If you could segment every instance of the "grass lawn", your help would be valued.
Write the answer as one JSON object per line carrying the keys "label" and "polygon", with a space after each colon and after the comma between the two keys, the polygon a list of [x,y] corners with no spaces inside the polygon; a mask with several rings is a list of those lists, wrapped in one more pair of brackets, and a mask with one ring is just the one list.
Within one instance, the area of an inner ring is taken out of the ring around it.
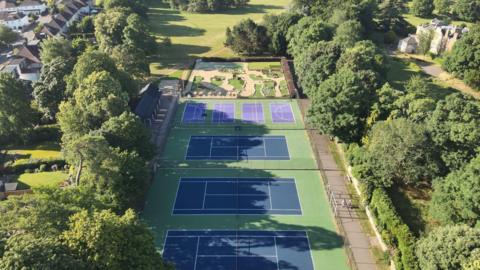
{"label": "grass lawn", "polygon": [[248,65],[248,69],[251,70],[255,70],[259,71],[267,69],[277,69],[275,70],[281,69],[281,63],[279,62],[249,62]]}
{"label": "grass lawn", "polygon": [[254,87],[255,90],[253,96],[255,98],[259,98],[264,97],[262,90],[262,84],[255,84]]}
{"label": "grass lawn", "polygon": [[[435,11],[431,18],[421,18],[416,16],[410,12],[408,13],[403,14],[404,18],[411,24],[416,27],[417,26],[425,23],[429,23],[433,18],[443,19],[441,20],[449,21],[449,19],[442,15],[438,15]],[[454,20],[450,22],[450,23],[454,25],[458,25],[465,24],[468,26],[466,27],[470,27],[474,24],[472,23],[466,22],[464,21]],[[410,1],[407,5],[411,10],[412,4],[413,6],[413,1]]]}
{"label": "grass lawn", "polygon": [[202,14],[182,12],[170,9],[168,4],[160,1],[150,1],[149,4],[150,9],[148,14],[152,32],[157,35],[159,41],[164,37],[170,37],[172,42],[172,46],[167,46],[161,45],[159,56],[152,58],[150,67],[153,75],[168,74],[188,64],[190,60],[197,56],[224,57],[229,57],[234,56],[232,51],[224,47],[225,35],[226,28],[233,26],[243,19],[250,18],[255,21],[260,22],[265,14],[280,13],[284,11],[292,0],[252,0],[246,7],[213,14]]}
{"label": "grass lawn", "polygon": [[279,84],[280,91],[283,97],[284,96],[288,96],[289,94],[288,90],[287,83],[285,80],[281,80],[283,81],[280,81],[280,86]]}
{"label": "grass lawn", "polygon": [[264,79],[262,76],[253,74],[249,74],[249,76],[252,80],[256,81],[260,81]]}
{"label": "grass lawn", "polygon": [[62,155],[60,151],[61,149],[60,145],[56,142],[46,142],[41,144],[30,146],[13,147],[7,150],[7,154],[12,155],[17,155],[18,157],[14,164],[19,164],[24,163],[31,159],[52,159],[61,158]]}
{"label": "grass lawn", "polygon": [[400,90],[404,90],[405,85],[411,77],[416,75],[425,77],[430,79],[430,83],[432,90],[431,97],[437,99],[443,99],[447,95],[448,95],[457,91],[449,87],[443,82],[437,78],[431,77],[423,72],[419,65],[414,62],[416,60],[407,59],[403,59],[392,57],[391,60],[390,70],[387,74],[387,81],[395,88]]}
{"label": "grass lawn", "polygon": [[245,82],[240,78],[232,78],[234,79],[230,79],[228,83],[232,86],[233,86],[235,90],[240,91],[241,91],[245,88],[244,87]]}
{"label": "grass lawn", "polygon": [[19,189],[24,189],[40,187],[49,186],[57,186],[68,178],[68,174],[61,172],[41,172],[39,173],[25,173],[21,175],[17,179],[19,183]]}
{"label": "grass lawn", "polygon": [[264,81],[262,88],[262,92],[265,97],[275,97],[275,82],[273,81],[268,80]]}
{"label": "grass lawn", "polygon": [[[330,270],[348,270],[346,257],[341,238],[337,232],[320,173],[316,170],[317,166],[296,100],[263,100],[201,100],[207,104],[207,122],[199,124],[181,124],[184,102],[200,102],[196,100],[182,100],[166,145],[156,176],[150,189],[142,216],[154,233],[157,248],[162,251],[167,230],[249,230],[298,230],[307,232],[313,262],[315,269]],[[204,178],[229,177],[294,178],[302,212],[302,215],[275,215],[267,214],[245,215],[173,215],[172,211],[176,200],[180,177],[200,177]],[[246,160],[236,161],[220,160],[188,161],[184,158],[191,135],[246,135],[251,136],[280,135],[286,137],[290,160]],[[223,102],[235,103],[235,124],[210,125],[212,105]],[[292,107],[296,122],[289,124],[274,124],[271,119],[270,104],[276,102],[288,102]],[[265,124],[254,125],[245,123],[241,124],[242,104],[254,102],[262,104],[264,114]],[[240,130],[234,128],[234,125],[243,125]]]}
{"label": "grass lawn", "polygon": [[225,79],[225,77],[217,76],[216,76],[212,78],[211,83],[218,87],[221,87],[222,86]]}

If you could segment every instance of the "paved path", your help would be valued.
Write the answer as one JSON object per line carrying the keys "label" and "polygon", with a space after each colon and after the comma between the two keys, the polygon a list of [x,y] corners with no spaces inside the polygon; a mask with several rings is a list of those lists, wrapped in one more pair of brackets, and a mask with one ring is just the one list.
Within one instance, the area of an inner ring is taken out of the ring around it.
{"label": "paved path", "polygon": [[[374,270],[378,269],[371,251],[370,237],[364,232],[357,215],[354,209],[346,207],[339,206],[337,212],[337,223],[341,223],[344,232],[345,240],[351,251],[351,257],[352,257],[357,270]],[[348,202],[351,198],[347,189],[346,180],[344,175],[337,165],[333,156],[329,148],[329,137],[319,134],[315,131],[311,130],[308,132],[314,151],[317,151],[316,155],[318,166],[331,192],[335,193],[339,203],[344,199]],[[303,113],[308,106],[309,100],[299,100]]]}

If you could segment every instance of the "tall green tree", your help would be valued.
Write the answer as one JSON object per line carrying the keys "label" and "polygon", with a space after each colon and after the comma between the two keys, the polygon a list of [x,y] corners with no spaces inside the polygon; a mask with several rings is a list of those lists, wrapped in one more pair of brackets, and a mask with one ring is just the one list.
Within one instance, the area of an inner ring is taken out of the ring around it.
{"label": "tall green tree", "polygon": [[26,85],[11,75],[6,73],[0,73],[0,142],[5,143],[19,142],[26,139],[28,132],[33,126],[33,111],[30,106],[31,100],[30,94]]}
{"label": "tall green tree", "polygon": [[480,152],[480,131],[478,128],[480,125],[480,102],[469,97],[459,94],[451,94],[443,100],[438,102],[435,109],[432,114],[427,123],[429,131],[436,146],[439,150],[443,161],[450,170],[456,170],[461,168]]}
{"label": "tall green tree", "polygon": [[240,54],[251,55],[258,55],[268,51],[269,47],[270,41],[267,34],[267,28],[262,25],[258,25],[250,19],[247,19],[242,21],[236,25],[231,29],[227,27],[226,33],[226,37],[225,46],[229,47],[235,52]]}
{"label": "tall green tree", "polygon": [[480,195],[480,177],[478,173],[480,170],[480,154],[473,159],[464,167],[447,175],[444,179],[439,179],[435,182],[430,211],[433,217],[444,224],[455,224],[464,223],[470,225],[475,225],[478,221],[480,225],[480,202],[478,199]]}
{"label": "tall green tree", "polygon": [[310,96],[317,90],[321,83],[327,79],[336,72],[336,64],[342,53],[342,47],[338,44],[334,42],[330,42],[320,41],[320,42],[312,44],[305,50],[300,53],[294,60],[296,74],[298,77],[298,81],[302,88],[305,94]]}
{"label": "tall green tree", "polygon": [[414,0],[412,4],[412,11],[414,15],[425,18],[431,17],[435,8],[433,0]]}
{"label": "tall green tree", "polygon": [[316,17],[304,17],[296,24],[291,27],[288,31],[287,35],[287,39],[289,43],[288,52],[291,55],[295,57],[299,55],[302,52],[309,46],[320,41],[328,41],[332,39],[333,35],[333,28],[322,20]]}
{"label": "tall green tree", "polygon": [[0,24],[0,48],[4,48],[8,47],[11,43],[15,42],[19,37],[18,33],[12,30],[7,26],[2,24],[1,26]]}
{"label": "tall green tree", "polygon": [[392,31],[398,34],[404,34],[408,32],[407,27],[407,23],[403,17],[402,14],[403,9],[401,0],[383,0],[379,5],[379,11],[376,16],[378,23],[378,27],[381,31],[385,32]]}
{"label": "tall green tree", "polygon": [[40,111],[44,114],[44,118],[52,120],[54,119],[59,109],[60,102],[67,98],[65,77],[73,70],[73,63],[68,59],[58,57],[49,62],[43,64],[40,75],[39,80],[33,84],[33,95]]}
{"label": "tall green tree", "polygon": [[475,88],[480,88],[480,23],[470,28],[470,31],[461,38],[454,46],[452,52],[448,54],[443,65],[444,69],[465,81],[466,83]]}
{"label": "tall green tree", "polygon": [[383,52],[371,41],[359,41],[353,47],[348,49],[342,54],[337,63],[337,71],[346,68],[357,72],[364,71],[372,71],[375,75],[376,79],[375,80],[380,82],[385,79],[388,71],[387,59]]}
{"label": "tall green tree", "polygon": [[337,137],[341,140],[348,143],[357,142],[361,139],[365,130],[366,120],[369,114],[369,110],[375,98],[375,88],[370,88],[369,83],[365,83],[365,81],[361,74],[352,71],[348,69],[342,69],[321,84],[318,88],[310,97],[312,101],[308,114],[309,121],[322,133]]}
{"label": "tall green tree", "polygon": [[337,27],[335,33],[333,40],[334,41],[338,43],[347,48],[352,47],[356,44],[355,43],[361,40],[363,35],[363,28],[360,22],[358,21],[353,20],[349,20],[344,22]]}
{"label": "tall green tree", "polygon": [[287,55],[288,44],[287,37],[288,29],[292,26],[296,24],[301,18],[300,14],[285,12],[278,15],[272,14],[268,14],[264,16],[263,21],[263,25],[267,28],[267,32],[270,39],[270,49],[273,55],[280,55],[284,56]]}
{"label": "tall green tree", "polygon": [[70,41],[62,37],[54,37],[43,40],[40,44],[40,58],[43,64],[47,64],[52,61],[55,60],[63,59],[70,62],[73,56],[73,52],[72,47]]}
{"label": "tall green tree", "polygon": [[430,270],[448,270],[461,269],[461,264],[467,261],[471,254],[480,248],[480,229],[468,228],[470,227],[459,225],[461,226],[450,226],[440,227],[432,231],[425,237],[418,241],[416,252],[420,265],[421,269]]}
{"label": "tall green tree", "polygon": [[438,14],[447,15],[451,14],[451,13],[453,2],[452,0],[434,0],[434,3],[435,9]]}
{"label": "tall green tree", "polygon": [[418,53],[423,54],[421,55],[426,55],[429,53],[431,46],[432,41],[434,37],[434,33],[433,30],[427,30],[429,31],[425,31],[418,34],[418,38],[419,40],[417,49]]}
{"label": "tall green tree", "polygon": [[480,19],[480,0],[456,0],[454,3],[453,8],[453,12],[459,19],[464,20],[470,22],[478,22]]}

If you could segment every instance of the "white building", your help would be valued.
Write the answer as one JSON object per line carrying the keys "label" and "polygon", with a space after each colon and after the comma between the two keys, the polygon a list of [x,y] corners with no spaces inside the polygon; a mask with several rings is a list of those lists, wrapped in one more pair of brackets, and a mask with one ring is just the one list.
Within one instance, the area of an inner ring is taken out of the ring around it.
{"label": "white building", "polygon": [[23,27],[29,24],[29,20],[28,16],[25,15],[20,13],[8,13],[2,12],[4,13],[0,13],[0,24],[2,24],[8,27],[13,30],[19,31],[23,29]]}

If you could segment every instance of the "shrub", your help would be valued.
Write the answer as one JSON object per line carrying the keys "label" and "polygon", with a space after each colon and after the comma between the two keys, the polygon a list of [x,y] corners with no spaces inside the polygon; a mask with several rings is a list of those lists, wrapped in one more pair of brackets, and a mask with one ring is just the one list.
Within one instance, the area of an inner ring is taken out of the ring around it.
{"label": "shrub", "polygon": [[59,168],[61,168],[66,164],[65,160],[61,159],[32,159],[27,162],[18,164],[13,164],[10,166],[4,168],[3,173],[6,174],[18,174],[24,172],[27,170],[35,171],[33,170],[38,169],[43,165],[45,165],[45,169],[50,167],[54,164],[57,164]]}
{"label": "shrub", "polygon": [[39,171],[42,172],[46,171],[47,169],[47,165],[45,164],[41,164],[39,167]]}
{"label": "shrub", "polygon": [[383,238],[387,244],[394,248],[395,251],[394,258],[396,269],[414,270],[419,269],[417,259],[415,255],[414,250],[416,240],[406,224],[402,220],[399,216],[391,200],[387,194],[383,189],[378,188],[373,191],[370,204],[370,208],[376,220],[377,226]]}

